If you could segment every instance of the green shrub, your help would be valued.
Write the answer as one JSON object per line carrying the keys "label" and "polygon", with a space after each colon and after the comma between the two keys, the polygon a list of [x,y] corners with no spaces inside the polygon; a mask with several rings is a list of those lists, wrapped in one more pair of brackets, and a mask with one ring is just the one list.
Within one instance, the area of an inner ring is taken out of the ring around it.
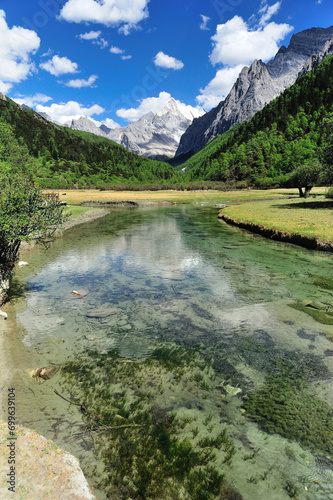
{"label": "green shrub", "polygon": [[333,199],[333,186],[332,186],[330,187],[329,187],[325,195],[326,198],[329,199]]}

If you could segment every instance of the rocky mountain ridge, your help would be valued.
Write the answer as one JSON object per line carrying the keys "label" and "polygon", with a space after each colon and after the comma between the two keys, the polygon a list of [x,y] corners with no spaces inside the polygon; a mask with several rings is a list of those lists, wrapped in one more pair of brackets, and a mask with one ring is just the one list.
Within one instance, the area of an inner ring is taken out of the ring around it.
{"label": "rocky mountain ridge", "polygon": [[97,127],[92,120],[82,117],[67,124],[70,128],[89,132],[109,139],[125,147],[127,150],[152,159],[165,160],[174,156],[178,146],[181,137],[185,131],[196,117],[200,116],[200,112],[190,111],[187,107],[179,105],[175,99],[171,98],[161,111],[156,113],[150,112],[141,117],[140,119],[124,127],[111,129],[104,125]]}
{"label": "rocky mountain ridge", "polygon": [[299,75],[303,74],[309,71],[326,57],[333,53],[333,26],[329,28],[312,28],[293,35],[288,48],[282,46],[274,58],[266,64],[260,60],[255,60],[250,67],[244,67],[226,99],[203,116],[195,119],[182,136],[176,154],[178,156],[196,152],[203,148],[207,143],[228,130],[234,125],[248,120],[285,90],[295,83]]}

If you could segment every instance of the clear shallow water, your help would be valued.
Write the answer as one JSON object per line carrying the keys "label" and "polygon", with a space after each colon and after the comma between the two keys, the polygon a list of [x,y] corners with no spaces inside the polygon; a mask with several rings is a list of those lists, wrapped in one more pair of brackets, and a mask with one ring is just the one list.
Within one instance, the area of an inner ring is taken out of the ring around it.
{"label": "clear shallow water", "polygon": [[[313,453],[292,440],[262,431],[255,422],[245,416],[243,406],[247,396],[264,385],[267,374],[274,368],[277,358],[291,360],[292,365],[307,373],[308,391],[332,406],[333,346],[323,333],[332,334],[333,328],[316,322],[309,316],[288,306],[297,300],[319,302],[326,308],[333,308],[333,291],[318,286],[317,277],[332,277],[332,256],[262,239],[229,227],[217,220],[217,210],[212,208],[177,207],[165,209],[116,210],[107,217],[69,230],[46,251],[35,249],[27,257],[30,266],[17,271],[19,278],[28,282],[29,292],[15,305],[16,321],[12,318],[13,344],[14,380],[20,394],[19,421],[39,431],[79,457],[89,480],[94,484],[92,441],[89,435],[79,439],[74,434],[82,431],[82,419],[78,409],[53,394],[53,388],[63,391],[60,374],[39,386],[29,376],[29,369],[85,358],[87,351],[93,349],[101,353],[116,348],[124,361],[144,361],[162,341],[193,350],[212,363],[215,379],[205,391],[195,386],[193,390],[184,384],[156,397],[160,406],[184,415],[192,412],[202,432],[207,432],[207,415],[212,415],[215,431],[220,426],[226,427],[235,444],[236,452],[230,465],[220,465],[227,481],[247,500],[288,499],[294,493],[289,484],[297,488],[298,499],[333,499],[332,462],[327,453]],[[98,498],[104,498],[103,492],[95,490]],[[73,290],[81,292],[83,296],[73,295]],[[184,395],[191,391],[191,399]]]}

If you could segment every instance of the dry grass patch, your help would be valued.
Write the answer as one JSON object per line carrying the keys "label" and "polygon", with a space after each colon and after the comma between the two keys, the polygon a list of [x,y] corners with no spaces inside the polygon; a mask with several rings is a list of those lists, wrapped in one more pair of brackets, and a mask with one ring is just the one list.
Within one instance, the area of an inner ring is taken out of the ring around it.
{"label": "dry grass patch", "polygon": [[[242,201],[258,199],[277,198],[283,196],[288,196],[297,195],[298,191],[294,189],[251,190],[225,191],[204,190],[186,191],[163,190],[161,191],[102,191],[94,189],[88,190],[57,190],[61,201],[66,201],[70,205],[77,205],[85,201],[99,201],[103,202],[110,201],[167,201],[175,203],[196,203],[205,202],[218,203],[226,201]],[[325,188],[318,188],[313,192],[323,193]]]}

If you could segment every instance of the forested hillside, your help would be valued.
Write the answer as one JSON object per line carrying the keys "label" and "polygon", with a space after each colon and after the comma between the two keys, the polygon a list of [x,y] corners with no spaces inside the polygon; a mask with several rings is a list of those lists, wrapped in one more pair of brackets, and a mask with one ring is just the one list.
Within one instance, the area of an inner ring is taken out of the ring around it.
{"label": "forested hillside", "polygon": [[333,123],[333,56],[329,56],[311,73],[302,77],[291,87],[254,116],[250,121],[236,126],[210,143],[203,149],[180,166],[178,173],[168,164],[147,159],[130,152],[112,141],[84,132],[76,131],[50,123],[31,109],[23,109],[5,96],[0,101],[0,172],[23,172],[43,187],[99,187],[121,183],[138,185],[156,183],[168,185],[181,181],[183,188],[197,181],[221,182],[240,187],[249,185],[258,187],[291,186],[295,187],[332,182],[333,176],[327,176],[321,165],[331,156]]}
{"label": "forested hillside", "polygon": [[296,83],[254,116],[251,120],[236,127],[216,139],[180,166],[186,168],[184,176],[188,181],[196,180],[233,181],[260,187],[291,184],[297,185],[293,172],[305,165],[310,169],[319,169],[319,161],[332,140],[333,106],[333,56],[329,56],[315,70],[299,79]]}
{"label": "forested hillside", "polygon": [[117,181],[149,183],[172,178],[174,174],[172,167],[165,163],[150,160],[129,152],[124,148],[109,140],[86,133],[73,131],[65,127],[54,125],[43,118],[31,109],[23,109],[14,102],[4,96],[0,101],[0,172],[7,169],[26,172],[30,178],[38,182],[42,187],[100,186]]}

